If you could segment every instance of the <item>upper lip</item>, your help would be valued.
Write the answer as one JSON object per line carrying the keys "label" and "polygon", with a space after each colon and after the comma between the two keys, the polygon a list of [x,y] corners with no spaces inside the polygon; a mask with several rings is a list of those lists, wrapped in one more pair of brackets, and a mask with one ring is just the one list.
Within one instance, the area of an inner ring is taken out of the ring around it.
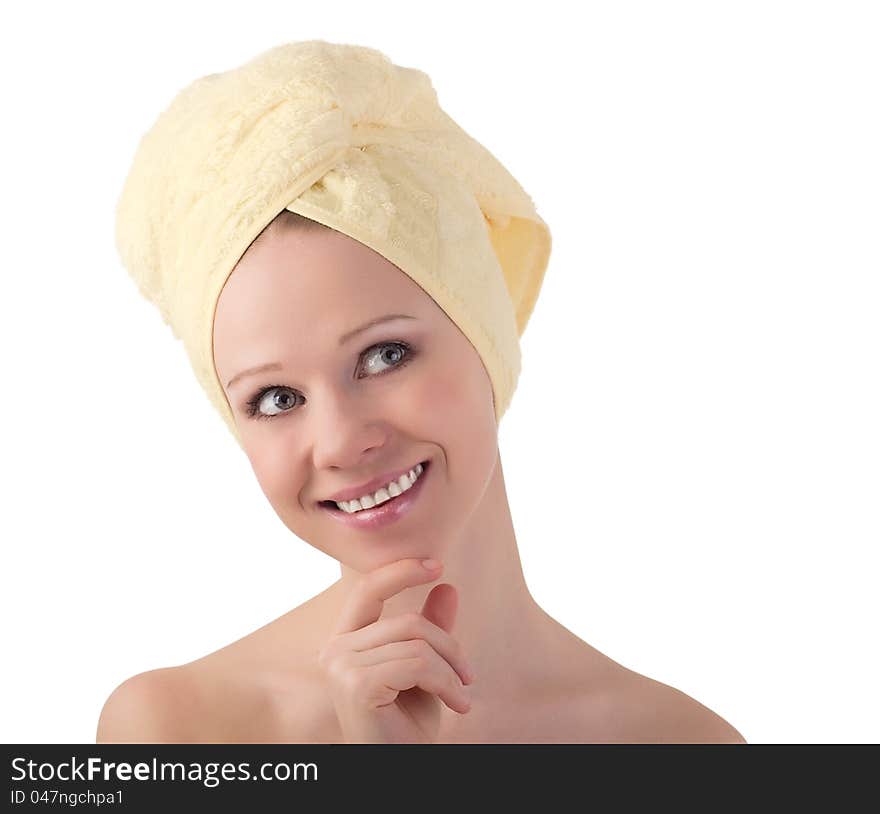
{"label": "upper lip", "polygon": [[401,476],[417,466],[419,462],[407,467],[380,475],[358,486],[342,490],[324,499],[336,502],[350,501],[368,494],[372,494],[381,487],[385,486],[392,481],[396,481]]}

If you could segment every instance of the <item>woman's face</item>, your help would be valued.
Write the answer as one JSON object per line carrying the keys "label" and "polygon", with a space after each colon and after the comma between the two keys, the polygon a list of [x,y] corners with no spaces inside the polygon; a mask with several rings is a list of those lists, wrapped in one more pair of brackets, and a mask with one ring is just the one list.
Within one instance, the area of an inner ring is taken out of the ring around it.
{"label": "woman's face", "polygon": [[[275,223],[243,257],[227,281],[219,299],[214,324],[214,360],[247,454],[261,487],[279,517],[295,535],[361,573],[401,557],[443,555],[445,547],[480,503],[497,461],[497,430],[490,381],[478,353],[442,309],[409,277],[381,255],[346,235],[326,230],[302,232]],[[359,530],[341,523],[318,504],[340,490],[360,485],[378,475],[407,468],[427,459],[431,464],[418,498],[408,513],[378,531]],[[410,316],[377,324],[351,336],[345,336],[369,322],[392,314]],[[240,372],[277,362],[276,368],[241,376]]]}

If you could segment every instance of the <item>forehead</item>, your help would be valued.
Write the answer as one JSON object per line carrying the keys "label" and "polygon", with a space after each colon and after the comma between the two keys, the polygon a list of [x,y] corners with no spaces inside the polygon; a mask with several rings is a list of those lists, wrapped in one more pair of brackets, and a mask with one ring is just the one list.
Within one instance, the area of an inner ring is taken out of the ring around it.
{"label": "forehead", "polygon": [[218,301],[213,327],[215,360],[219,368],[292,347],[328,347],[336,344],[341,334],[373,317],[394,312],[425,316],[436,306],[428,295],[407,275],[380,254],[346,235],[326,230],[303,232],[287,228],[268,233],[245,254],[227,280]]}
{"label": "forehead", "polygon": [[408,276],[379,253],[349,236],[330,230],[304,232],[287,227],[277,229],[266,235],[246,252],[224,285],[220,300],[230,300],[233,308],[242,301],[288,293],[297,295],[298,300],[324,299],[331,295],[338,300],[342,293],[356,291],[363,295],[364,289],[383,288],[383,295],[405,295],[411,287],[419,288]]}

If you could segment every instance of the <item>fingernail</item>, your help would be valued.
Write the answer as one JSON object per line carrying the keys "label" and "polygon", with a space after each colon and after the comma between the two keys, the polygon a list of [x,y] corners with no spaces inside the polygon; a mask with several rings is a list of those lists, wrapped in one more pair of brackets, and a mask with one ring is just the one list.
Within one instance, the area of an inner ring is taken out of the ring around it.
{"label": "fingernail", "polygon": [[434,570],[439,567],[441,563],[437,560],[432,558],[422,559],[422,565],[428,570]]}

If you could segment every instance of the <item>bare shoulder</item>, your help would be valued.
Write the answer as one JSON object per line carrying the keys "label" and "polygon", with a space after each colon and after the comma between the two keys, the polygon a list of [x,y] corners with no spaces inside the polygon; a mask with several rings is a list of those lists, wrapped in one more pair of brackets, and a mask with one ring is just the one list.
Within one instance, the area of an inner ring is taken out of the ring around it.
{"label": "bare shoulder", "polygon": [[588,707],[591,725],[604,742],[639,743],[748,743],[745,739],[729,722],[707,707],[678,689],[624,668],[618,680],[593,697]]}
{"label": "bare shoulder", "polygon": [[307,661],[308,645],[304,645],[299,609],[294,609],[281,620],[276,620],[222,648],[185,664],[146,671],[129,678],[114,689],[101,710],[97,730],[96,743],[216,743],[307,742],[312,718],[317,717],[314,692],[304,669],[299,666]]}
{"label": "bare shoulder", "polygon": [[182,667],[169,667],[156,669],[140,673],[124,681],[114,689],[106,701],[100,713],[96,738],[96,743],[153,743],[178,742],[183,739],[186,722],[190,717],[198,694],[192,679]]}

